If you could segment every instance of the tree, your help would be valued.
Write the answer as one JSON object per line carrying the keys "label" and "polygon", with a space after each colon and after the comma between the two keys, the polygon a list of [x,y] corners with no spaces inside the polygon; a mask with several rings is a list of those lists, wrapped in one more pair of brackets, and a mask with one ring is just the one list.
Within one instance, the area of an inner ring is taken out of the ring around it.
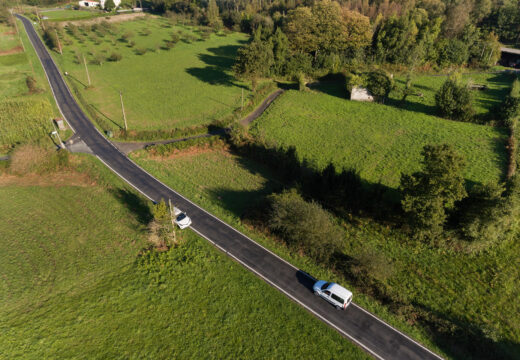
{"label": "tree", "polygon": [[452,65],[461,65],[467,62],[468,58],[468,48],[467,44],[460,40],[456,39],[443,39],[437,42],[437,51],[438,55],[437,62],[439,66],[443,68]]}
{"label": "tree", "polygon": [[104,4],[104,9],[109,12],[113,11],[116,7],[114,1],[112,0],[106,0]]}
{"label": "tree", "polygon": [[450,78],[444,83],[435,96],[435,101],[441,116],[455,120],[464,121],[470,121],[474,114],[472,102],[472,97],[470,91],[466,85],[462,84],[457,79]]}
{"label": "tree", "polygon": [[409,56],[416,43],[416,38],[418,34],[418,29],[413,19],[408,16],[402,16],[398,18],[393,16],[383,21],[378,27],[374,36],[374,48],[377,58],[382,62],[387,61],[391,63],[402,63],[407,64],[411,60]]}
{"label": "tree", "polygon": [[279,75],[283,74],[286,62],[289,55],[289,42],[287,36],[282,32],[281,28],[278,28],[272,38],[273,50],[274,61],[273,68],[273,73]]}
{"label": "tree", "polygon": [[378,70],[376,71],[372,71],[364,75],[364,83],[365,85],[372,95],[376,96],[379,100],[384,102],[384,100],[390,92],[393,86],[393,81],[391,77],[387,73],[382,70]]}
{"label": "tree", "polygon": [[311,9],[308,7],[298,7],[288,13],[284,31],[288,38],[290,45],[295,52],[304,53],[312,53],[318,51],[318,43],[319,41],[316,28],[317,28],[316,20],[313,15]]}
{"label": "tree", "polygon": [[408,175],[402,174],[400,184],[400,189],[402,193],[402,208],[408,217],[409,223],[414,230],[417,238],[422,239],[435,239],[442,232],[447,216],[447,211],[453,209],[456,202],[467,196],[462,174],[465,164],[463,158],[458,155],[450,145],[442,145],[428,145],[424,147],[422,153],[422,171]]}
{"label": "tree", "polygon": [[306,253],[318,261],[327,262],[335,252],[339,249],[343,236],[342,232],[334,223],[331,215],[318,204],[314,202],[306,202],[295,190],[269,196],[269,200],[271,204],[269,228],[281,236],[287,243],[290,246]]}
{"label": "tree", "polygon": [[219,28],[222,26],[222,21],[219,15],[219,9],[217,5],[216,0],[209,0],[207,11],[207,21],[210,27]]}
{"label": "tree", "polygon": [[274,61],[273,48],[271,41],[263,41],[257,37],[249,44],[238,50],[236,61],[233,68],[236,76],[240,78],[245,78],[252,81],[252,90],[256,90],[256,81],[258,77],[267,75]]}

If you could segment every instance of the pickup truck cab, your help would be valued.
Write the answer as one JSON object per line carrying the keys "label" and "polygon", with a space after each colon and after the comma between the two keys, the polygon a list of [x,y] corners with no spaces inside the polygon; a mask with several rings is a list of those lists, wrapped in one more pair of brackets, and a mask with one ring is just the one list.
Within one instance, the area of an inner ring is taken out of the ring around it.
{"label": "pickup truck cab", "polygon": [[353,295],[352,292],[337,284],[332,282],[327,282],[323,280],[319,280],[313,285],[313,290],[316,295],[321,297],[333,305],[338,309],[345,309],[351,303]]}

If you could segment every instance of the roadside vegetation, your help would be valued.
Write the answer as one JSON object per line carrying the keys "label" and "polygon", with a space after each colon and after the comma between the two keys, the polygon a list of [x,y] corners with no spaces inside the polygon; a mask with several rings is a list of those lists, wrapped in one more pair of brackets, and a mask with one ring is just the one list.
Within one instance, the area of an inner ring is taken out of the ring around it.
{"label": "roadside vegetation", "polygon": [[1,271],[5,276],[0,294],[0,326],[5,330],[0,342],[3,354],[10,357],[90,357],[139,356],[168,357],[172,355],[183,357],[200,356],[261,358],[273,356],[305,357],[338,356],[360,359],[369,358],[364,353],[311,315],[190,231],[177,231],[179,242],[175,247],[156,249],[150,241],[153,213],[149,203],[138,195],[99,162],[88,156],[68,156],[59,163],[52,162],[54,150],[27,146],[17,149],[8,168],[0,171],[0,211],[5,215],[0,218],[0,247],[5,259],[0,266]]}
{"label": "roadside vegetation", "polygon": [[[0,126],[2,130],[0,134],[0,156],[9,152],[17,145],[38,140],[52,131],[51,119],[57,117],[59,113],[55,104],[46,78],[34,51],[23,28],[17,33],[13,17],[7,17],[3,23],[0,22],[0,31],[3,31],[0,39],[9,39],[0,43],[4,48],[0,50]],[[18,21],[18,27],[23,26]],[[2,50],[6,50],[3,55]]]}

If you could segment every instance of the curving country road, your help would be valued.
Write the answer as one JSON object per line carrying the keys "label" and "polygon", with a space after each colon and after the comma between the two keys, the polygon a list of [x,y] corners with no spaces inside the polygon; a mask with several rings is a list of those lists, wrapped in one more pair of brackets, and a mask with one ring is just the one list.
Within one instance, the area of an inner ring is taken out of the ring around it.
{"label": "curving country road", "polygon": [[17,15],[23,24],[43,66],[60,111],[73,130],[102,162],[132,186],[152,201],[163,199],[171,199],[176,206],[189,214],[193,222],[192,229],[234,259],[342,334],[376,358],[401,360],[412,359],[441,359],[440,357],[360,307],[353,303],[344,311],[339,311],[312,293],[313,278],[255,242],[160,182],[134,163],[113,145],[97,130],[77,104],[61,76],[59,70],[38,36],[30,21],[22,16]]}

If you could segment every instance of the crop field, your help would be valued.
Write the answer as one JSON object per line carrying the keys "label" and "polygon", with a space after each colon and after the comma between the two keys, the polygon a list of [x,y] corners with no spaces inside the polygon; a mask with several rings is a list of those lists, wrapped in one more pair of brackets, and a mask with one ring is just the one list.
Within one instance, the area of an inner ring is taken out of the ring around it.
{"label": "crop field", "polygon": [[[478,85],[485,85],[486,89],[472,91],[474,107],[476,116],[484,120],[501,120],[497,117],[501,114],[494,109],[499,106],[509,91],[514,78],[512,75],[505,73],[469,73],[462,76],[462,82]],[[435,94],[442,85],[447,80],[447,76],[436,76],[420,75],[412,78],[412,83],[414,87],[414,91],[416,95],[408,96],[407,101],[403,108],[413,111],[432,115],[436,115],[435,100]],[[401,99],[399,93],[393,92],[389,97],[397,104]],[[402,88],[407,80],[402,77],[397,77],[396,84]]]}
{"label": "crop field", "polygon": [[336,85],[322,86],[321,91],[303,92],[289,90],[273,103],[261,117],[252,124],[251,131],[283,147],[295,146],[299,159],[306,159],[314,168],[322,169],[332,162],[337,168],[356,169],[365,180],[386,185],[394,188],[398,186],[401,173],[410,173],[420,169],[421,150],[425,144],[451,143],[465,158],[467,163],[465,178],[471,182],[484,183],[502,178],[507,165],[505,142],[507,134],[505,130],[488,126],[457,122],[443,119],[418,112],[409,111],[386,105],[348,101],[341,97],[342,91]]}
{"label": "crop field", "polygon": [[[516,280],[520,274],[520,266],[517,255],[520,250],[518,241],[503,244],[499,247],[482,255],[474,256],[450,252],[442,252],[419,245],[412,245],[399,232],[367,222],[361,219],[349,223],[339,219],[345,230],[344,252],[348,256],[373,265],[360,282],[366,281],[367,276],[376,279],[380,290],[400,300],[390,315],[388,309],[377,305],[371,297],[354,290],[355,301],[423,342],[433,348],[440,348],[448,358],[470,357],[471,350],[462,346],[456,350],[442,343],[442,334],[449,333],[450,326],[455,324],[464,331],[480,336],[483,345],[492,340],[506,353],[517,354],[520,337],[520,309],[517,298],[520,294],[520,287]],[[133,159],[165,183],[287,259],[315,276],[332,279],[352,288],[357,289],[349,280],[316,265],[304,257],[289,253],[287,249],[258,231],[241,223],[240,218],[249,206],[260,201],[268,193],[281,185],[274,174],[262,165],[221,150],[188,149],[169,157],[154,157],[143,152],[133,153]],[[432,335],[439,340],[435,344],[424,334],[422,326],[415,318],[419,314],[427,317],[438,330]]]}
{"label": "crop field", "polygon": [[151,218],[149,204],[100,163],[88,156],[74,156],[72,161],[77,171],[71,170],[39,176],[28,175],[18,178],[8,174],[0,174],[0,227],[0,248],[4,261],[0,262],[0,271],[3,275],[0,288],[0,347],[4,357],[53,358],[172,358],[270,358],[330,358],[369,359],[366,354],[264,282],[188,230],[180,233],[185,241],[183,245],[155,256],[140,252],[147,244],[147,223]]}
{"label": "crop field", "polygon": [[[231,69],[237,49],[247,40],[246,35],[238,33],[205,33],[202,29],[172,24],[168,19],[149,16],[130,21],[115,24],[102,23],[93,28],[89,25],[73,28],[67,27],[60,31],[64,54],[52,53],[62,70],[72,75],[67,78],[81,89],[82,95],[113,128],[117,129],[124,126],[119,92],[122,91],[129,130],[149,130],[183,128],[207,123],[229,116],[240,104],[243,89],[245,97],[250,93],[247,87],[233,78]],[[84,55],[92,83],[92,88],[84,89],[88,82],[83,61]],[[180,40],[170,50],[166,44],[173,36]],[[108,59],[114,54],[120,56],[120,60],[114,61]]]}

